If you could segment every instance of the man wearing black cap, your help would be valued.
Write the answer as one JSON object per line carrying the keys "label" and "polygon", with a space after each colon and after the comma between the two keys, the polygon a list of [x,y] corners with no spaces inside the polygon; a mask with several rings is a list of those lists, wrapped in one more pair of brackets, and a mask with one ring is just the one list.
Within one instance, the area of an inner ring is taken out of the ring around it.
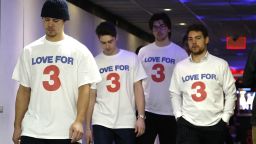
{"label": "man wearing black cap", "polygon": [[83,132],[83,123],[89,100],[89,87],[90,83],[95,83],[100,81],[101,77],[94,59],[88,48],[76,40],[64,33],[64,22],[69,19],[68,7],[65,0],[46,0],[41,11],[41,15],[46,35],[26,46],[23,50],[14,70],[12,78],[20,83],[16,98],[15,115],[13,142],[16,144],[65,144],[76,143],[82,138]]}

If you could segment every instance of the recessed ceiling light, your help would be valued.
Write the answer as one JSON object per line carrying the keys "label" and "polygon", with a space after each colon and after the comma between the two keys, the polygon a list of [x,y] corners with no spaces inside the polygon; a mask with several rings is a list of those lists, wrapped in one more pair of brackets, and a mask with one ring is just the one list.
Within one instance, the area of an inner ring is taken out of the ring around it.
{"label": "recessed ceiling light", "polygon": [[162,10],[166,11],[171,11],[173,9],[168,8],[166,8]]}
{"label": "recessed ceiling light", "polygon": [[179,23],[179,25],[184,26],[188,24],[184,23],[181,23],[183,22]]}

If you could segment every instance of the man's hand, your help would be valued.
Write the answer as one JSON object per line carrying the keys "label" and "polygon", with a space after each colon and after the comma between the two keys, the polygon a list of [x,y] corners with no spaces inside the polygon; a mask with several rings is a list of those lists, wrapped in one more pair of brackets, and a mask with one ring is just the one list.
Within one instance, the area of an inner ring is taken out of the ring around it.
{"label": "man's hand", "polygon": [[74,122],[71,126],[70,128],[69,135],[71,139],[71,143],[73,143],[81,139],[82,139],[83,134],[84,130],[83,132],[83,126],[81,122]]}
{"label": "man's hand", "polygon": [[20,144],[20,139],[22,130],[20,129],[22,128],[15,128],[13,134],[12,141],[13,139],[14,144]]}
{"label": "man's hand", "polygon": [[139,117],[136,122],[135,129],[135,133],[137,133],[136,136],[137,137],[142,135],[145,131],[145,124],[144,119]]}
{"label": "man's hand", "polygon": [[91,129],[86,129],[85,134],[86,140],[86,144],[92,144],[93,140],[92,132]]}

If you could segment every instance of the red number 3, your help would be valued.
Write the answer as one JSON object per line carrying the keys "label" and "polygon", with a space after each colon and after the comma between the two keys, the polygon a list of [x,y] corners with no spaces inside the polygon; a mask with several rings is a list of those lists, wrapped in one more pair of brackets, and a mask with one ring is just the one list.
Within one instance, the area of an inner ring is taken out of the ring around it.
{"label": "red number 3", "polygon": [[120,84],[119,79],[120,81],[120,76],[116,73],[111,73],[107,75],[107,80],[111,80],[112,84],[113,85],[107,85],[107,90],[110,92],[117,92],[120,88]]}
{"label": "red number 3", "polygon": [[49,65],[51,66],[48,66],[44,69],[43,74],[47,74],[47,75],[51,73],[49,72],[53,72],[50,76],[50,80],[54,82],[52,84],[48,81],[43,81],[43,86],[46,90],[51,91],[56,91],[58,88],[59,90],[59,88],[61,84],[59,77],[58,77],[60,72],[58,67],[54,65]]}
{"label": "red number 3", "polygon": [[[193,83],[191,87],[192,89],[196,89],[198,91],[196,91],[197,93],[196,94],[192,94],[192,99],[197,102],[200,102],[206,99],[207,95],[206,91],[205,90],[206,87],[204,83],[200,81]],[[201,96],[196,96],[199,94]]]}
{"label": "red number 3", "polygon": [[165,70],[163,65],[161,64],[155,64],[154,66],[153,64],[152,70],[156,70],[157,72],[157,74],[155,75],[151,75],[152,80],[156,82],[162,82],[165,78],[164,70]]}

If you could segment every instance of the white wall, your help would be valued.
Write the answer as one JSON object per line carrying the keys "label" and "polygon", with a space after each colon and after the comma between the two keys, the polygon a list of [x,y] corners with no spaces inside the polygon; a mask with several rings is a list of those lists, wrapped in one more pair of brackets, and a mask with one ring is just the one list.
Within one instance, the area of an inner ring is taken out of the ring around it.
{"label": "white wall", "polygon": [[44,31],[42,22],[42,18],[40,17],[41,13],[41,9],[44,2],[44,0],[19,0],[17,1],[22,1],[23,5],[23,25],[24,23],[23,30],[23,34],[24,46],[30,43],[44,35]]}
{"label": "white wall", "polygon": [[[41,37],[44,33],[40,15],[42,5],[45,0],[0,0],[0,20],[1,18],[0,29],[1,33],[0,40],[0,106],[4,106],[4,112],[0,114],[0,144],[10,144],[12,143],[11,139],[13,130],[14,113],[15,103],[15,98],[18,84],[13,80],[11,78],[12,73],[17,60],[23,47],[29,43]],[[103,20],[90,14],[75,6],[69,3],[69,5],[71,20],[66,23],[65,29],[66,33],[77,39],[86,45],[91,51],[94,55],[98,54],[100,50],[98,41],[95,33],[95,29],[98,24]],[[124,30],[118,29],[119,38],[118,44],[120,48],[125,49],[133,50],[134,51],[137,46],[144,44],[144,41],[138,38],[133,35],[126,32]]]}
{"label": "white wall", "polygon": [[4,107],[4,112],[0,114],[0,138],[1,144],[11,144],[11,140],[13,128],[14,111],[14,107],[16,90],[16,82],[11,79],[13,68],[20,53],[23,46],[23,2],[20,0],[1,0],[1,35],[0,40],[1,38],[0,49],[0,105]]}

